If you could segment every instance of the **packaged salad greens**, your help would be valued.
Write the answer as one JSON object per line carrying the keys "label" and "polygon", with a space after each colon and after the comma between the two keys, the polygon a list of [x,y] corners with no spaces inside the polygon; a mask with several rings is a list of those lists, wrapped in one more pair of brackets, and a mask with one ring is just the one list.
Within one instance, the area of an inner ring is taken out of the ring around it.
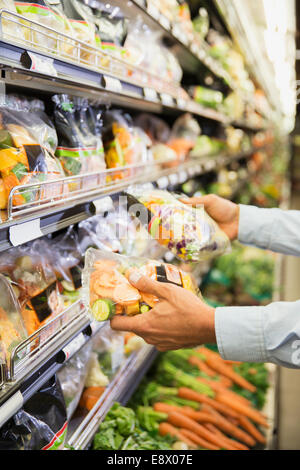
{"label": "packaged salad greens", "polygon": [[203,207],[195,208],[185,204],[179,200],[173,195],[167,191],[163,190],[154,189],[151,184],[132,186],[127,189],[128,209],[133,215],[137,216],[143,225],[147,227],[149,234],[163,246],[169,250],[178,258],[184,261],[195,262],[199,262],[211,259],[224,253],[229,248],[229,240],[226,234],[220,229],[216,223],[205,211]]}
{"label": "packaged salad greens", "polygon": [[86,253],[82,280],[83,284],[83,301],[92,319],[98,321],[106,321],[116,314],[124,314],[130,316],[147,312],[154,307],[158,300],[154,295],[141,292],[129,283],[128,277],[132,271],[138,270],[143,274],[156,281],[171,283],[189,290],[197,294],[198,291],[191,276],[187,273],[179,270],[176,266],[158,261],[141,258],[128,257],[114,253],[97,250],[93,248],[89,248]]}

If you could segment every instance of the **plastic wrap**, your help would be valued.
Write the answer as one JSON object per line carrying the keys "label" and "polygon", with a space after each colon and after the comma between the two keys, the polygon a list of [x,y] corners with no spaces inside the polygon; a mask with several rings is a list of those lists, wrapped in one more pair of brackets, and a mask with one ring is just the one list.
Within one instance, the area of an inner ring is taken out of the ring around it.
{"label": "plastic wrap", "polygon": [[79,402],[84,386],[88,371],[88,365],[92,348],[92,342],[87,342],[80,350],[80,351],[73,356],[57,373],[61,386],[67,410],[67,419],[70,420]]}
{"label": "plastic wrap", "polygon": [[25,18],[20,22],[30,27],[30,23],[26,21],[26,19],[34,21],[44,26],[46,26],[54,30],[53,32],[47,30],[47,36],[41,32],[45,31],[41,28],[39,33],[39,27],[35,25],[35,32],[30,28],[22,28],[26,41],[32,41],[35,46],[42,50],[54,53],[58,51],[58,36],[56,32],[65,33],[65,23],[64,18],[60,15],[58,11],[55,11],[47,5],[47,3],[42,0],[38,0],[33,3],[22,1],[15,1],[15,6],[18,13]]}
{"label": "plastic wrap", "polygon": [[107,324],[94,336],[92,340],[93,346],[93,352],[97,354],[97,357],[101,367],[102,372],[110,379],[114,376],[120,367],[123,363],[125,358],[124,351],[124,336],[122,333],[114,331],[110,328],[109,324]]}
{"label": "plastic wrap", "polygon": [[224,253],[229,248],[229,240],[226,234],[220,229],[216,223],[205,211],[203,207],[195,208],[185,204],[180,201],[173,195],[167,191],[155,189],[149,184],[135,186],[129,187],[127,191],[128,205],[129,210],[133,215],[138,216],[139,220],[147,227],[149,234],[163,246],[169,250],[178,258],[184,261],[195,262],[207,260]]}
{"label": "plastic wrap", "polygon": [[20,308],[10,282],[0,273],[0,288],[1,292],[0,301],[0,363],[9,365],[12,352],[19,343],[26,339],[27,335],[21,314]]}
{"label": "plastic wrap", "polygon": [[[13,38],[22,42],[24,38],[23,31],[23,29],[14,22],[10,21],[7,21],[4,16],[1,22],[2,32],[3,35],[8,37],[12,39]],[[0,3],[0,10],[4,9],[9,11],[13,13],[17,12],[15,4],[16,3],[12,0],[1,0]],[[12,16],[11,19],[13,19]]]}
{"label": "plastic wrap", "polygon": [[63,450],[67,431],[67,415],[63,395],[60,384],[56,376],[49,380],[31,397],[26,402],[23,407],[8,421],[1,427],[0,436],[0,450]]}
{"label": "plastic wrap", "polygon": [[[52,98],[55,104],[54,117],[57,132],[59,140],[59,144],[56,151],[56,155],[59,159],[63,167],[66,176],[70,176],[103,171],[105,168],[102,143],[100,135],[92,133],[96,126],[89,128],[89,122],[90,114],[87,100],[80,98],[72,98],[67,95],[54,95]],[[86,183],[87,186],[95,184],[92,177]]]}
{"label": "plastic wrap", "polygon": [[177,156],[177,160],[184,161],[188,155],[190,151],[194,147],[198,137],[201,133],[201,129],[197,121],[188,113],[186,113],[178,118],[175,122],[172,128],[170,136],[167,143],[169,147],[175,151]]}
{"label": "plastic wrap", "polygon": [[162,282],[168,282],[186,288],[197,294],[197,289],[191,276],[187,273],[180,271],[176,266],[169,264],[143,258],[135,258],[97,250],[91,248],[86,252],[85,261],[85,265],[83,273],[83,301],[92,319],[99,321],[105,321],[117,314],[124,314],[130,316],[147,312],[154,307],[158,300],[154,295],[141,292],[130,284],[128,277],[133,270],[138,270],[152,279]]}
{"label": "plastic wrap", "polygon": [[[37,105],[15,96],[7,96],[5,105],[0,107],[0,173],[2,181],[0,195],[0,208],[4,209],[6,207],[10,191],[16,186],[53,180],[61,177],[63,173],[60,165],[51,150],[56,146],[56,134],[54,128],[44,115],[41,105],[36,109]],[[15,192],[12,203],[16,206],[55,196],[62,195],[66,190],[54,184],[41,189],[24,189]]]}

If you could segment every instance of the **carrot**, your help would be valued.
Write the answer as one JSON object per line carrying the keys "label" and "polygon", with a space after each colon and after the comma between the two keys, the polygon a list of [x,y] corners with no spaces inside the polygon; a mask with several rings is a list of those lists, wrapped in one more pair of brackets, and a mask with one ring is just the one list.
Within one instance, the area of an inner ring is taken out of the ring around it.
{"label": "carrot", "polygon": [[224,394],[220,393],[217,393],[215,398],[218,402],[231,407],[238,413],[246,416],[252,419],[252,420],[265,427],[268,427],[268,424],[262,414],[256,410],[247,406],[242,403],[241,402],[232,400],[232,399]]}
{"label": "carrot", "polygon": [[240,395],[230,390],[223,386],[220,382],[199,377],[197,380],[204,383],[212,388],[215,392],[219,391],[223,393],[227,394],[232,397],[232,399],[238,400],[247,405],[247,406],[251,406],[251,402],[247,399]]}
{"label": "carrot", "polygon": [[217,376],[216,375],[215,371],[214,371],[206,365],[204,361],[199,358],[195,356],[190,356],[188,360],[188,362],[192,365],[197,366],[200,371],[203,372],[209,376],[213,377]]}
{"label": "carrot", "polygon": [[160,402],[156,402],[153,406],[154,410],[157,411],[169,414],[170,413],[174,411],[181,413],[186,416],[198,422],[207,422],[216,423],[217,420],[212,415],[208,413],[204,413],[200,411],[198,412],[187,406],[180,407],[180,406],[171,405],[164,403]]}
{"label": "carrot", "polygon": [[207,441],[188,429],[180,428],[180,432],[196,444],[201,447],[210,450],[220,450],[220,447],[217,446]]}
{"label": "carrot", "polygon": [[103,393],[105,389],[105,387],[87,387],[83,392],[83,393],[80,399],[79,406],[88,410],[91,410],[95,405]]}
{"label": "carrot", "polygon": [[208,424],[205,424],[205,427],[212,432],[218,435],[229,442],[232,445],[238,450],[249,450],[249,448],[243,444],[235,440],[229,438],[218,429],[217,427],[210,423],[206,423]]}
{"label": "carrot", "polygon": [[236,418],[239,416],[237,411],[234,410],[229,406],[210,398],[205,395],[190,389],[186,387],[180,387],[178,390],[178,395],[179,397],[188,399],[202,403],[204,403],[210,405],[218,410],[222,413]]}
{"label": "carrot", "polygon": [[246,416],[240,416],[239,421],[241,426],[252,435],[255,439],[257,441],[264,444],[266,443],[266,439],[257,429]]}
{"label": "carrot", "polygon": [[223,362],[218,359],[211,357],[207,357],[206,362],[210,368],[211,367],[214,370],[230,379],[238,385],[243,388],[251,392],[255,392],[256,391],[256,387],[245,379],[235,372],[233,370],[230,366],[227,365]]}
{"label": "carrot", "polygon": [[197,447],[193,441],[191,440],[177,429],[177,428],[166,422],[161,422],[159,425],[159,434],[162,436],[169,434],[170,436],[178,438],[181,441],[185,443],[190,447],[192,448],[196,448]]}
{"label": "carrot", "polygon": [[209,431],[203,426],[188,417],[176,412],[172,412],[168,414],[168,422],[177,427],[187,429],[195,433],[199,436],[218,446],[219,446],[228,450],[235,450],[234,447],[228,444],[217,436]]}

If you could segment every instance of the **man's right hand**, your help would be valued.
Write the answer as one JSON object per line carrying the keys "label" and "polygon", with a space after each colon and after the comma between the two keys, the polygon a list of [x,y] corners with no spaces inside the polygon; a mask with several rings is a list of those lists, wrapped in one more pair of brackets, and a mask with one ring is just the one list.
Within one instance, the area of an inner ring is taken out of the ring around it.
{"label": "man's right hand", "polygon": [[235,240],[238,236],[239,218],[239,206],[236,204],[230,201],[213,194],[205,195],[205,196],[189,198],[190,199],[181,199],[181,202],[191,205],[195,206],[199,205],[203,205],[206,211],[215,222],[219,225],[220,229],[224,231],[231,240]]}

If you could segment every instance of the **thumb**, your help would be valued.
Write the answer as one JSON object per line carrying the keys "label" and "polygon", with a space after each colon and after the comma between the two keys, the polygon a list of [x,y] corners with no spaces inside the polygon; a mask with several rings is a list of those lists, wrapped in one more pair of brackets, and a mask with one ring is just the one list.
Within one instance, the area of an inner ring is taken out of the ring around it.
{"label": "thumb", "polygon": [[188,205],[191,205],[196,206],[201,204],[207,207],[208,206],[213,202],[214,196],[215,195],[205,195],[203,196],[194,197],[188,198],[184,198],[180,199],[180,201]]}
{"label": "thumb", "polygon": [[165,297],[164,288],[164,283],[159,282],[151,279],[148,277],[141,274],[138,270],[135,270],[130,274],[128,279],[131,284],[140,291],[142,292],[151,294],[159,298],[163,298]]}

